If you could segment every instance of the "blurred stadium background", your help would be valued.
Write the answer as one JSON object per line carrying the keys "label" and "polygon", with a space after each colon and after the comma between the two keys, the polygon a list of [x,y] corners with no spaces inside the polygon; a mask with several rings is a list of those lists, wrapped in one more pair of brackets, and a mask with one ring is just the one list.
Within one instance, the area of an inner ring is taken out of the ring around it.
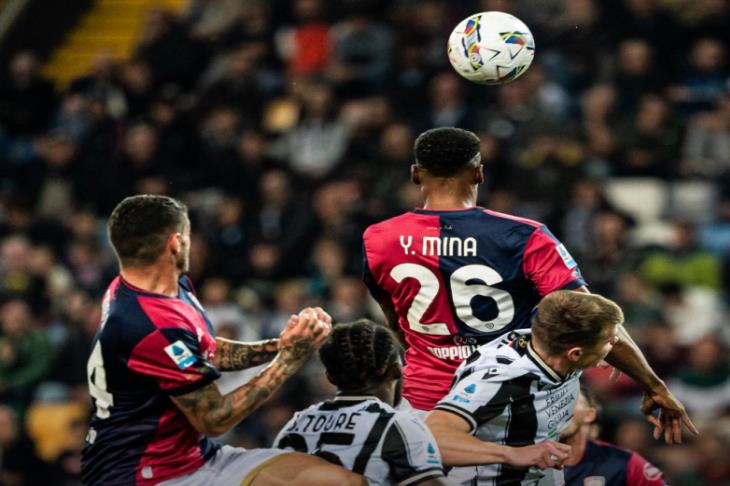
{"label": "blurred stadium background", "polygon": [[[380,319],[359,280],[361,233],[366,225],[417,205],[419,193],[407,180],[414,135],[432,126],[454,125],[474,130],[481,137],[488,182],[480,193],[483,206],[545,221],[576,257],[591,288],[622,303],[630,329],[657,370],[667,379],[702,429],[702,437],[672,449],[654,441],[638,412],[639,391],[627,378],[610,384],[604,371],[588,372],[585,379],[604,400],[603,437],[638,451],[663,469],[671,485],[730,485],[730,369],[728,361],[730,284],[730,2],[724,0],[119,0],[0,0],[0,403],[0,482],[4,485],[77,485],[88,407],[84,365],[100,315],[99,297],[117,270],[105,236],[104,219],[120,198],[137,192],[173,194],[189,204],[193,218],[192,276],[220,336],[248,339],[276,336],[290,313],[310,303],[322,305],[341,321],[366,315]],[[508,10],[523,19],[536,35],[536,63],[519,81],[500,87],[479,87],[457,77],[450,68],[443,48],[453,26],[467,14],[485,10]],[[231,444],[266,447],[293,411],[332,393],[315,362],[276,398],[222,439]],[[224,389],[246,378],[227,376]]]}

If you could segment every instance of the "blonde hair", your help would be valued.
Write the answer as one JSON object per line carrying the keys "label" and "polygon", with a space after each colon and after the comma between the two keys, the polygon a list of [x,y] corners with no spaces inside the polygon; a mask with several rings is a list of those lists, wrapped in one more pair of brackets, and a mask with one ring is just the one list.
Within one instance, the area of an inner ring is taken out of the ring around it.
{"label": "blonde hair", "polygon": [[574,291],[560,290],[552,293],[543,298],[537,307],[537,311],[532,320],[532,333],[551,355],[557,355],[573,346],[590,347],[596,345],[604,335],[606,330],[613,326],[624,323],[624,315],[620,307],[614,302],[600,295]]}

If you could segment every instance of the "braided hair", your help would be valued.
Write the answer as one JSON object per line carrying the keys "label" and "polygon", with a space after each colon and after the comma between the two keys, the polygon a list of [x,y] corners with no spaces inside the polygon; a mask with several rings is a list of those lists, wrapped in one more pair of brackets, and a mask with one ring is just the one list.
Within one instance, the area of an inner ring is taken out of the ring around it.
{"label": "braided hair", "polygon": [[389,369],[399,360],[400,352],[400,346],[396,337],[392,331],[386,327],[375,323],[367,319],[360,319],[354,322],[338,324],[334,327],[328,339],[321,347],[319,351],[320,359],[325,367],[330,381],[341,391],[361,393],[382,383]]}

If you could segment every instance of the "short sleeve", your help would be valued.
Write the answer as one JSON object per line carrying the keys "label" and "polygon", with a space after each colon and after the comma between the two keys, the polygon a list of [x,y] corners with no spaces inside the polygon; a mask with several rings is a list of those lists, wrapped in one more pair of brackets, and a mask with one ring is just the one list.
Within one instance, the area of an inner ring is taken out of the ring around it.
{"label": "short sleeve", "polygon": [[186,329],[177,328],[157,329],[141,340],[133,349],[127,365],[131,370],[155,379],[161,389],[171,395],[180,395],[197,389],[221,377],[219,371],[209,362],[202,355],[197,337],[194,333]]}
{"label": "short sleeve", "polygon": [[386,432],[384,437],[381,457],[389,465],[390,475],[398,485],[414,485],[430,479],[444,477],[443,467],[440,455],[435,439],[424,423],[415,418],[399,413]]}
{"label": "short sleeve", "polygon": [[574,289],[586,285],[576,262],[561,242],[555,238],[545,225],[534,230],[526,245],[523,255],[523,272],[528,279],[533,282],[540,295],[544,296],[554,291],[562,289]]}
{"label": "short sleeve", "polygon": [[479,426],[500,415],[510,403],[510,396],[514,394],[508,382],[503,381],[501,367],[497,365],[486,370],[476,371],[458,376],[449,393],[438,402],[434,409],[451,412],[463,418],[470,425],[470,433],[474,432]]}
{"label": "short sleeve", "polygon": [[378,302],[386,302],[390,300],[390,296],[377,282],[370,269],[366,248],[363,242],[362,255],[363,253],[362,274],[362,278],[364,283],[373,297]]}
{"label": "short sleeve", "polygon": [[636,452],[633,452],[629,461],[626,473],[627,474],[626,481],[626,486],[666,486],[662,471],[650,463]]}

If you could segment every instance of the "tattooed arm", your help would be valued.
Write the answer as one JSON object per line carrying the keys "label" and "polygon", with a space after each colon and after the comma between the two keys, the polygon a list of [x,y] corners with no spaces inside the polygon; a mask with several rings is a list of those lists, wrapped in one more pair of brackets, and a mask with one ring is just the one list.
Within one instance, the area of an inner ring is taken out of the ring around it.
{"label": "tattooed arm", "polygon": [[222,338],[216,338],[216,351],[211,363],[221,371],[233,371],[245,369],[259,365],[271,361],[277,354],[279,347],[279,339],[274,339],[252,342],[242,342],[229,340]]}
{"label": "tattooed arm", "polygon": [[290,318],[287,328],[282,334],[279,345],[280,350],[271,363],[249,382],[223,396],[215,383],[211,383],[192,392],[177,396],[171,396],[172,400],[197,430],[206,435],[215,436],[221,435],[247,416],[276,391],[282,383],[296,372],[313,352],[324,342],[331,328],[328,323],[318,318],[318,312],[313,309],[306,309],[298,315]]}

